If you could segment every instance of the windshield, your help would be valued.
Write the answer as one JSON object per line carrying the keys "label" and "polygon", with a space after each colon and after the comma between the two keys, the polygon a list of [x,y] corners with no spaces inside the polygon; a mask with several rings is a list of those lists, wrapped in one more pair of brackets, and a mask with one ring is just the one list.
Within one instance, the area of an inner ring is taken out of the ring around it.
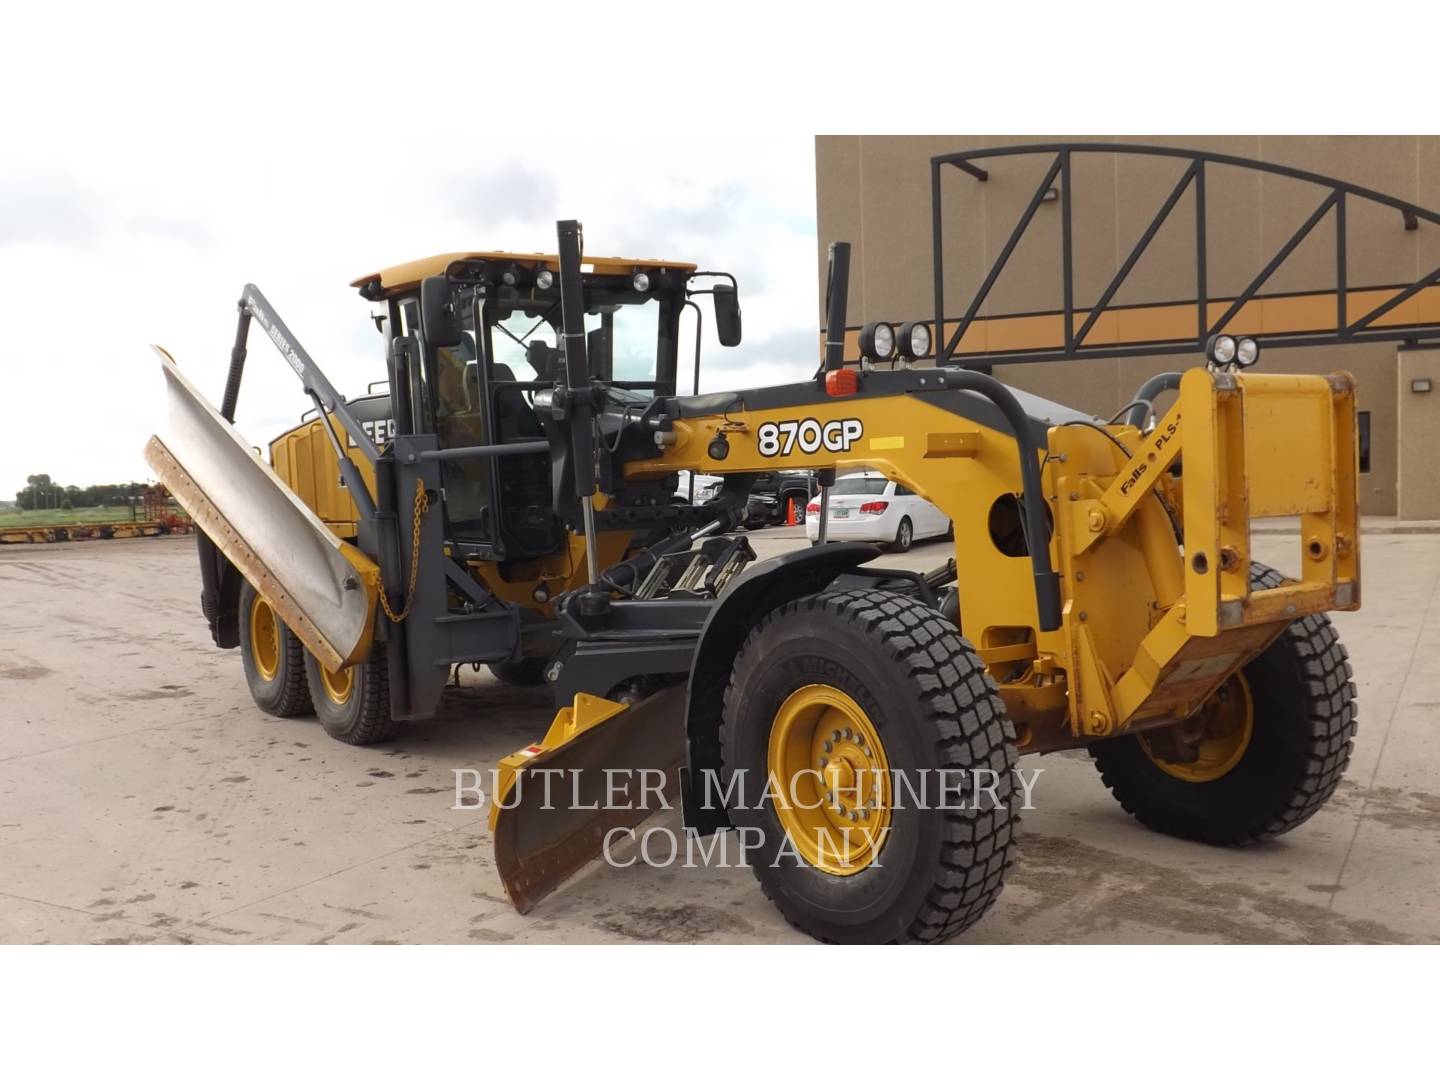
{"label": "windshield", "polygon": [[[661,328],[661,304],[656,296],[641,298],[622,294],[622,302],[614,302],[614,290],[587,290],[588,309],[585,314],[586,345],[591,376],[621,382],[656,382]],[[560,350],[560,309],[558,299],[530,301],[514,306],[487,305],[487,314],[491,316],[492,381],[553,382],[565,379],[563,360]],[[473,346],[473,317],[466,319],[466,333]]]}
{"label": "windshield", "polygon": [[[558,349],[558,332],[548,318],[558,318],[558,312],[533,314],[522,310],[514,310],[492,323],[492,352],[495,371],[491,379],[547,382],[554,381],[558,376],[543,359]],[[538,357],[539,366],[547,370],[537,371],[531,361]]]}
{"label": "windshield", "polygon": [[[608,358],[609,378],[618,381],[655,381],[659,323],[659,304],[654,302],[641,305],[616,305],[586,314],[587,343],[590,350],[592,371],[603,370]],[[596,358],[597,345],[601,355]]]}
{"label": "windshield", "polygon": [[848,476],[837,479],[831,490],[833,495],[878,495],[883,494],[888,481],[883,477]]}

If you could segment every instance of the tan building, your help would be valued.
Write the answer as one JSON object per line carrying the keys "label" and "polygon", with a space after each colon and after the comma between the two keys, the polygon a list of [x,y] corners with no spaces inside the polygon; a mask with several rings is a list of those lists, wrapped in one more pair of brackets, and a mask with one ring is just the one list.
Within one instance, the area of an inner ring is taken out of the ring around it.
{"label": "tan building", "polygon": [[[955,136],[821,136],[816,139],[819,269],[823,299],[828,243],[850,240],[852,259],[848,323],[933,319],[931,156],[984,147],[1067,141],[1155,144],[1232,155],[1317,173],[1440,212],[1440,136],[1380,136],[1059,138]],[[1351,372],[1358,378],[1362,442],[1362,510],[1369,514],[1440,520],[1440,332],[1437,327],[1425,348],[1420,330],[1409,340],[1264,349],[1259,371]],[[1182,159],[1101,154],[1074,156],[1070,184],[1073,308],[1080,323],[1114,277],[1187,166]],[[1327,190],[1286,176],[1206,165],[1207,287],[1212,313],[1240,294],[1323,202]],[[1054,155],[989,159],[984,183],[953,168],[943,170],[945,317],[953,330],[1030,202]],[[1364,200],[1346,199],[1345,280],[1356,310],[1366,287],[1408,287],[1440,267],[1440,226]],[[1017,364],[996,360],[994,373],[1009,383],[1098,415],[1112,416],[1150,375],[1202,362],[1195,355],[1115,358]],[[984,318],[1063,310],[1059,182],[1050,188],[978,313]],[[1186,191],[1106,308],[1110,311],[1187,300],[1196,312],[1194,191]],[[1338,238],[1333,212],[1321,219],[1255,295],[1333,304]],[[1387,316],[1396,325],[1440,322],[1440,285],[1408,302],[1409,317]],[[998,320],[994,326],[1024,326],[1023,320]]]}

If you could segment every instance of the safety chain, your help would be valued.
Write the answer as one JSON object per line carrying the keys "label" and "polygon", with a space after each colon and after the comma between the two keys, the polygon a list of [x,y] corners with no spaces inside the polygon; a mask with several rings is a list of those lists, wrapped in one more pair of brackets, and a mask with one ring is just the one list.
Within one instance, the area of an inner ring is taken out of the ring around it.
{"label": "safety chain", "polygon": [[398,614],[393,611],[388,600],[383,581],[379,590],[379,599],[386,616],[394,623],[402,623],[410,613],[417,582],[420,553],[420,538],[423,518],[430,508],[429,498],[422,479],[417,478],[413,514],[412,553],[409,577],[404,609]]}

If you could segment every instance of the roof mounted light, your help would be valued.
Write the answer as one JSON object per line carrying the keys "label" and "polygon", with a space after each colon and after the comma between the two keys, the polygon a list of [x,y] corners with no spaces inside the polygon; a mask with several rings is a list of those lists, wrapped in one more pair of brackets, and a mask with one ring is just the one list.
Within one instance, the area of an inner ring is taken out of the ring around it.
{"label": "roof mounted light", "polygon": [[519,284],[521,273],[520,269],[517,265],[512,263],[506,266],[501,272],[500,279],[502,284],[513,287]]}
{"label": "roof mounted light", "polygon": [[554,274],[548,269],[542,268],[536,273],[535,283],[536,287],[543,290],[552,287],[554,280]]}
{"label": "roof mounted light", "polygon": [[904,324],[900,329],[898,345],[901,355],[910,360],[920,360],[929,356],[932,344],[932,337],[929,324],[922,321],[912,321]]}
{"label": "roof mounted light", "polygon": [[1261,348],[1255,338],[1243,337],[1238,340],[1236,346],[1235,363],[1242,368],[1252,367],[1258,360]]}
{"label": "roof mounted light", "polygon": [[894,326],[882,321],[866,323],[860,332],[859,341],[860,352],[864,358],[876,361],[890,360],[894,357],[896,348],[896,334]]}
{"label": "roof mounted light", "polygon": [[1212,364],[1218,366],[1228,366],[1235,362],[1237,350],[1237,343],[1234,337],[1224,334],[1217,334],[1210,337],[1206,345],[1206,358]]}
{"label": "roof mounted light", "polygon": [[636,271],[632,276],[631,282],[633,288],[636,292],[643,293],[648,292],[651,285],[650,275],[644,271]]}

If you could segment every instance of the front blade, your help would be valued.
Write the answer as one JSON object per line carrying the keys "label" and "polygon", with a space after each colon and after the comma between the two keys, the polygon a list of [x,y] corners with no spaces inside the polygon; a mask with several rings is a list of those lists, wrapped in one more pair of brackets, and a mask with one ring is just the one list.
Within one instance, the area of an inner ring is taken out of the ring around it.
{"label": "front blade", "polygon": [[[684,684],[663,690],[631,708],[577,694],[575,707],[562,710],[543,741],[502,761],[502,778],[491,813],[496,865],[508,896],[518,911],[525,912],[602,853],[610,830],[634,828],[656,811],[675,805],[679,793],[678,774],[685,757]],[[547,793],[544,770],[550,770]]]}
{"label": "front blade", "polygon": [[379,575],[377,566],[359,549],[339,539],[283,482],[182,374],[170,356],[158,348],[166,383],[169,421],[164,435],[152,438],[144,451],[146,460],[201,529],[278,612],[287,625],[330,671],[363,658],[371,644]]}

